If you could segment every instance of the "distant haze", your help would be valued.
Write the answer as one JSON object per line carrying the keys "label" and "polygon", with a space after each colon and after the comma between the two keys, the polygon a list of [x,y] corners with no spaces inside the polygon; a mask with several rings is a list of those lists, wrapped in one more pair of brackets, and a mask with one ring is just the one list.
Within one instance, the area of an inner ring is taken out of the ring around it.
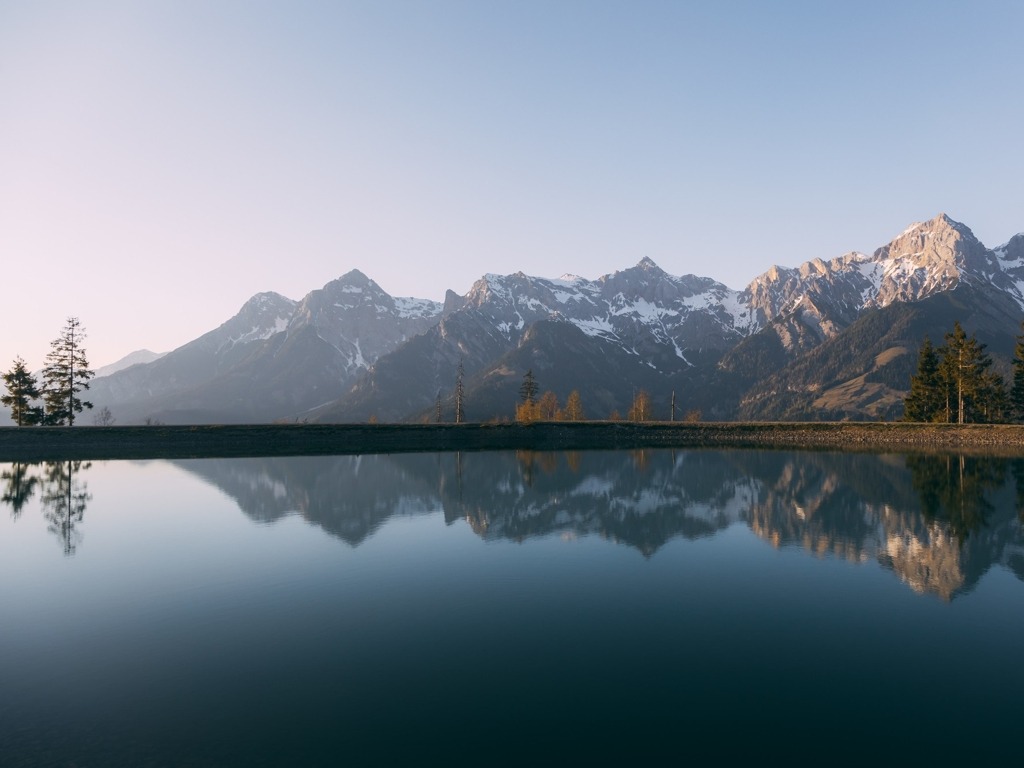
{"label": "distant haze", "polygon": [[1024,162],[1019,130],[1024,121],[1024,3],[813,3],[413,2],[258,4],[236,0],[0,4],[0,256],[3,264],[0,370],[20,354],[35,371],[68,315],[78,316],[90,334],[86,346],[95,368],[139,349],[171,350],[225,321],[258,291],[276,291],[294,300],[357,267],[392,294],[442,300],[448,287],[461,294],[483,273],[600,276],[650,257],[671,274],[695,273],[740,289],[769,264],[791,265],[887,243],[908,225],[945,211],[994,248],[1022,227]]}

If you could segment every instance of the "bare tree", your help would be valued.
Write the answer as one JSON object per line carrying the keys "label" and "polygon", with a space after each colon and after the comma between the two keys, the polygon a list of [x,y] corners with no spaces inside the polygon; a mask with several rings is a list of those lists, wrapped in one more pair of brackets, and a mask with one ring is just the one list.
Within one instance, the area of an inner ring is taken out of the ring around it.
{"label": "bare tree", "polygon": [[580,394],[578,390],[573,390],[568,396],[563,413],[566,420],[573,421],[580,421],[584,419],[584,414]]}
{"label": "bare tree", "polygon": [[652,419],[651,408],[651,402],[649,394],[644,390],[638,390],[634,397],[633,403],[628,414],[628,420],[633,421],[648,421]]}
{"label": "bare tree", "polygon": [[108,406],[104,406],[95,413],[93,420],[94,425],[106,427],[114,425],[115,420]]}

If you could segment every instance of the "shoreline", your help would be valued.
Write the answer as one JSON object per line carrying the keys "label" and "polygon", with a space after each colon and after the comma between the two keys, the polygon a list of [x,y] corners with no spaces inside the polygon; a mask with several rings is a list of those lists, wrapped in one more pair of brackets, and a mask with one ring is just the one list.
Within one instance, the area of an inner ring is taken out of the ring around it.
{"label": "shoreline", "polygon": [[971,425],[847,422],[838,423],[800,422],[732,423],[626,422],[589,421],[583,422],[539,422],[528,424],[323,424],[70,427],[0,427],[0,461],[94,460],[115,459],[204,458],[507,450],[557,451],[662,448],[743,448],[902,452],[976,453],[1024,457],[1024,425]]}

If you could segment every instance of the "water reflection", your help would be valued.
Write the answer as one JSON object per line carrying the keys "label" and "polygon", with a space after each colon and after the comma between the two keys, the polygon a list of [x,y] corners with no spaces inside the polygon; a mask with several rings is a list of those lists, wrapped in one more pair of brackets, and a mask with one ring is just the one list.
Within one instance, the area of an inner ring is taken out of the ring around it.
{"label": "water reflection", "polygon": [[32,470],[35,465],[28,463],[19,462],[8,465],[0,474],[0,480],[3,484],[3,494],[0,498],[0,504],[4,504],[10,507],[13,517],[17,519],[34,493],[39,480]]}
{"label": "water reflection", "polygon": [[15,463],[8,465],[0,474],[4,490],[0,503],[9,506],[13,517],[18,519],[38,489],[44,518],[48,525],[48,530],[58,538],[65,555],[72,556],[81,540],[81,533],[77,526],[84,520],[84,513],[88,503],[92,498],[81,475],[82,471],[90,468],[91,463],[78,461],[46,462],[42,465],[31,463]]}
{"label": "water reflection", "polygon": [[393,515],[420,514],[440,509],[449,524],[464,520],[483,539],[520,541],[556,535],[568,538],[593,535],[630,546],[649,558],[672,539],[710,536],[736,523],[743,524],[775,547],[797,546],[817,557],[838,557],[854,562],[878,561],[916,591],[949,600],[972,589],[993,564],[1002,564],[1024,580],[1024,537],[1018,510],[1024,508],[1024,461],[982,457],[874,455],[769,451],[682,451],[648,450],[631,452],[485,453],[235,460],[180,463],[232,495],[247,514],[263,522],[293,512],[356,546]]}
{"label": "water reflection", "polygon": [[[916,591],[949,600],[970,590],[994,564],[1003,565],[1024,581],[1024,460],[982,457],[872,455],[770,451],[685,451],[647,450],[628,452],[521,452],[186,460],[173,463],[227,493],[251,519],[265,524],[293,514],[356,547],[392,518],[441,512],[448,525],[464,521],[481,539],[524,541],[535,538],[596,536],[627,545],[649,558],[673,538],[699,539],[741,523],[774,547],[799,547],[816,557],[837,557],[853,562],[878,562]],[[91,496],[83,479],[89,464],[62,462],[43,465],[12,464],[2,469],[3,502],[17,519],[38,490],[43,517],[69,556],[81,542],[78,529]]]}
{"label": "water reflection", "polygon": [[92,498],[87,489],[87,485],[80,478],[81,471],[89,468],[91,464],[78,461],[47,462],[43,480],[42,505],[49,530],[60,540],[65,555],[73,555],[81,538],[81,534],[77,525],[82,522],[87,504]]}
{"label": "water reflection", "polygon": [[922,513],[930,520],[944,521],[949,530],[961,543],[973,532],[982,528],[995,509],[988,495],[1005,485],[1009,461],[983,457],[960,456],[931,457],[911,456],[906,461],[912,475],[912,482],[920,497]]}

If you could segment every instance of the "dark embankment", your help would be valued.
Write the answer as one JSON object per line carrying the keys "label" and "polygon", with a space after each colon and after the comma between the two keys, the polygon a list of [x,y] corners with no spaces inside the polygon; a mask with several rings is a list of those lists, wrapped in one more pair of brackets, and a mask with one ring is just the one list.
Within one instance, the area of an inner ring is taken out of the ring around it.
{"label": "dark embankment", "polygon": [[33,461],[67,459],[125,459],[381,453],[471,450],[569,450],[719,447],[801,448],[882,451],[951,451],[1024,456],[1024,425],[927,425],[876,423],[727,423],[703,424],[600,422],[526,424],[338,425],[268,425],[38,428],[0,428],[0,461]]}

